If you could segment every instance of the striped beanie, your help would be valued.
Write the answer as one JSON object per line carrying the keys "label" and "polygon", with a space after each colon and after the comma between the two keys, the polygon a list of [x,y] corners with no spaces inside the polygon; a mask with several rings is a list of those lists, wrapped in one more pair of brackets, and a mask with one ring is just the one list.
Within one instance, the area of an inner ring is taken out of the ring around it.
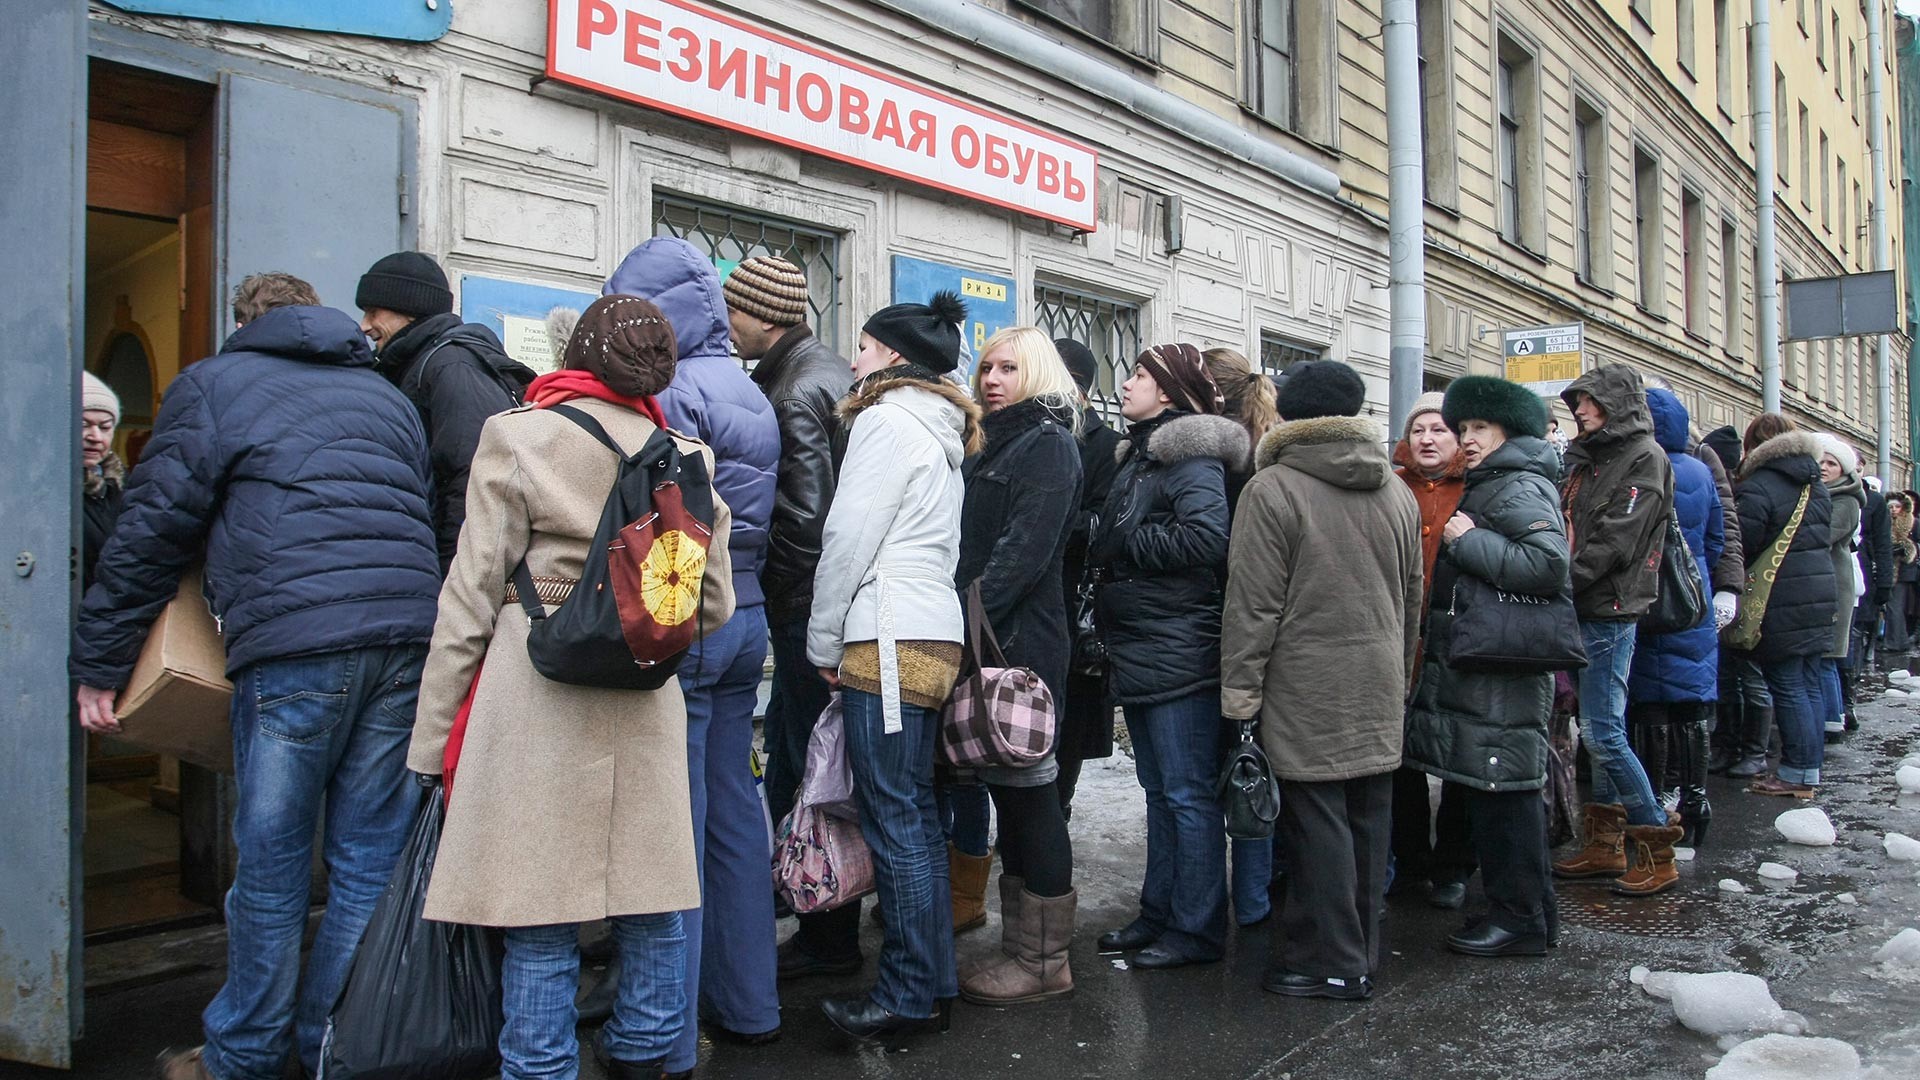
{"label": "striped beanie", "polygon": [[746,259],[737,265],[724,284],[723,290],[728,306],[775,325],[790,326],[805,321],[808,304],[807,280],[800,268],[784,258],[759,256]]}

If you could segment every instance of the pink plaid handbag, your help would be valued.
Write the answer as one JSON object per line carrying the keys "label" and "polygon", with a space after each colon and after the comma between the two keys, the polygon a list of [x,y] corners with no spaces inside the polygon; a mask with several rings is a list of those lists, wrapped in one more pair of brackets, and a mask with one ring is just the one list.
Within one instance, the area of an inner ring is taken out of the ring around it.
{"label": "pink plaid handbag", "polygon": [[[1057,725],[1053,696],[1043,680],[1028,667],[1009,667],[984,612],[979,583],[975,582],[967,592],[967,621],[971,654],[969,670],[955,686],[942,713],[940,750],[948,764],[963,768],[1004,767],[1019,768],[1037,763],[1052,751]],[[989,657],[999,666],[988,666]]]}

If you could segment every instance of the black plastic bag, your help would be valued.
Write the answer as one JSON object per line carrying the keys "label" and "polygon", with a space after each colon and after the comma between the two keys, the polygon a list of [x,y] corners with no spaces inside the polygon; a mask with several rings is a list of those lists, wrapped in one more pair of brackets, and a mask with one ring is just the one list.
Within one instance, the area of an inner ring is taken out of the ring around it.
{"label": "black plastic bag", "polygon": [[329,1017],[320,1054],[319,1080],[470,1080],[495,1074],[500,1063],[496,1044],[503,1025],[499,950],[495,933],[486,928],[426,921],[422,914],[445,815],[445,789],[437,785],[428,792],[392,876],[373,911],[342,992]]}

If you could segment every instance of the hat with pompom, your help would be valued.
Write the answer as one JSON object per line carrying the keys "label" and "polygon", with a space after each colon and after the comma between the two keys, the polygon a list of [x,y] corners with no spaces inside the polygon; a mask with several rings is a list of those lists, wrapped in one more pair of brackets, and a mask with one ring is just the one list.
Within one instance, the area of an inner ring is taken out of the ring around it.
{"label": "hat with pompom", "polygon": [[899,303],[883,308],[867,320],[863,332],[901,355],[904,360],[936,374],[947,374],[956,368],[961,350],[961,326],[967,315],[966,304],[955,292],[944,290],[935,293],[927,304]]}

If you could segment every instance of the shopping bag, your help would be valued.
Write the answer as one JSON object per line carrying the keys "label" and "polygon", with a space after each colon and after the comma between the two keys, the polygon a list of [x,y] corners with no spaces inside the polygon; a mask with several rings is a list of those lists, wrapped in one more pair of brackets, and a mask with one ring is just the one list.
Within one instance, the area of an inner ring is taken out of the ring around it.
{"label": "shopping bag", "polygon": [[836,692],[816,724],[809,743],[805,770],[794,808],[781,822],[774,839],[773,874],[775,888],[797,914],[832,910],[875,891],[871,853],[857,823],[840,696]]}
{"label": "shopping bag", "polygon": [[801,785],[796,798],[796,805],[813,805],[832,815],[848,818],[855,817],[852,774],[845,741],[841,694],[834,693],[817,721],[810,737]]}
{"label": "shopping bag", "polygon": [[499,949],[494,933],[486,928],[428,921],[421,917],[444,820],[444,789],[436,785],[426,796],[390,881],[376,904],[340,996],[328,1018],[322,1042],[318,1080],[476,1080],[498,1071],[497,1041],[503,1025]]}

